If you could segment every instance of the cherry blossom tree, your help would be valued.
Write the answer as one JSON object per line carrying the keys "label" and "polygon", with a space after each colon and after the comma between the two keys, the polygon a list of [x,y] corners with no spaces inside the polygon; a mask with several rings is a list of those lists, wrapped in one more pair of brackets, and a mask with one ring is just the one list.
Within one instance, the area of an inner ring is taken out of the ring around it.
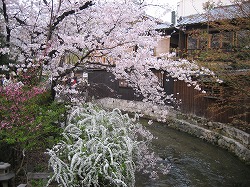
{"label": "cherry blossom tree", "polygon": [[[100,64],[100,58],[105,56],[107,63],[115,63],[116,65],[112,72],[119,78],[126,79],[136,91],[142,93],[146,100],[157,102],[161,102],[165,95],[151,69],[160,69],[168,71],[171,76],[182,79],[194,85],[198,83],[191,81],[191,75],[197,74],[201,71],[199,67],[192,62],[184,61],[174,61],[167,59],[158,60],[153,55],[153,51],[161,35],[155,31],[156,25],[156,21],[145,14],[145,7],[147,7],[147,3],[143,1],[126,0],[120,1],[94,0],[90,1],[82,0],[60,1],[62,0],[34,0],[30,1],[26,0],[19,1],[15,0],[8,1],[2,0],[2,19],[5,21],[1,28],[5,31],[6,47],[1,49],[1,53],[8,53],[19,63],[15,66],[17,71],[26,71],[27,67],[33,65],[40,67],[40,75],[50,77],[52,81],[52,90],[62,90],[60,83],[63,78],[79,66],[86,68]],[[71,57],[72,60],[66,62],[66,57]],[[138,46],[137,51],[133,50],[134,46]],[[205,70],[206,74],[211,72]]]}

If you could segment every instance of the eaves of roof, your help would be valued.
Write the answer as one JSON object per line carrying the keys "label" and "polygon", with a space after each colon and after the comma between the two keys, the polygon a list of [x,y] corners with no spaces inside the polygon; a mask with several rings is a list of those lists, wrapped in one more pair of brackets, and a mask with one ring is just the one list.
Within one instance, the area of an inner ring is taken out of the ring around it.
{"label": "eaves of roof", "polygon": [[158,24],[157,25],[155,29],[157,30],[166,29],[173,27],[173,25],[171,24],[172,23],[167,22]]}
{"label": "eaves of roof", "polygon": [[213,21],[225,19],[233,19],[238,18],[249,17],[250,15],[250,2],[247,2],[240,5],[230,5],[221,7],[217,7],[211,10],[206,13],[201,14],[197,14],[184,17],[181,18],[178,22],[177,26],[187,25],[191,25],[195,24],[204,23],[208,21]]}

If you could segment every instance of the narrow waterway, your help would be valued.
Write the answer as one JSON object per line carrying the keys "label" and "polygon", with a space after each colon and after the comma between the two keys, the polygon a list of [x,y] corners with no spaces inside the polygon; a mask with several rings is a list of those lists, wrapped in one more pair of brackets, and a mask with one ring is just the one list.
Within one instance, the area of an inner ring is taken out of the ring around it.
{"label": "narrow waterway", "polygon": [[172,167],[168,175],[160,175],[160,178],[156,180],[150,180],[148,176],[139,174],[136,177],[136,187],[250,187],[250,166],[247,166],[232,154],[224,150],[185,133],[172,129],[163,124],[155,122],[151,125],[146,125],[148,120],[142,120],[142,123],[145,124],[154,136],[159,137],[153,141],[153,149],[160,157],[165,158],[165,163],[170,163]]}

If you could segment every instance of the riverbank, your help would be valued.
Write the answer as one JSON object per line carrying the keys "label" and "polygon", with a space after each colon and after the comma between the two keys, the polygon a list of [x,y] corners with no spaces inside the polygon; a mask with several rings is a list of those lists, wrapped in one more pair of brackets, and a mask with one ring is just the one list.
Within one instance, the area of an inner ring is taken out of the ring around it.
{"label": "riverbank", "polygon": [[148,103],[144,103],[139,101],[131,101],[119,99],[111,98],[105,98],[94,101],[98,104],[105,108],[111,109],[116,108],[120,109],[122,111],[130,113],[135,113],[142,114],[144,118],[146,118],[165,123],[170,127],[190,134],[229,151],[236,155],[240,159],[250,166],[250,134],[244,132],[229,125],[216,122],[210,122],[203,118],[192,116],[185,115],[180,113],[176,111],[172,108],[168,106],[162,106]]}

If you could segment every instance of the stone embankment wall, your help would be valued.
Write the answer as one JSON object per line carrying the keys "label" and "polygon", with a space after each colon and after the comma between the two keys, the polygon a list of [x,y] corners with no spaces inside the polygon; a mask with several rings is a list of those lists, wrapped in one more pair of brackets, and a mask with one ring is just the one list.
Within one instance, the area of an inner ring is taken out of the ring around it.
{"label": "stone embankment wall", "polygon": [[162,106],[154,104],[149,103],[145,103],[138,101],[132,101],[110,98],[104,98],[96,101],[96,103],[106,108],[111,109],[117,108],[125,112],[142,114],[144,118],[148,118],[160,122],[165,122],[168,126],[184,132],[186,132],[192,135],[205,140],[222,148],[226,149],[234,154],[246,163],[250,165],[250,135],[247,133],[233,127],[229,125],[216,122],[210,122],[205,119],[197,117],[184,115],[174,110],[168,106]]}

